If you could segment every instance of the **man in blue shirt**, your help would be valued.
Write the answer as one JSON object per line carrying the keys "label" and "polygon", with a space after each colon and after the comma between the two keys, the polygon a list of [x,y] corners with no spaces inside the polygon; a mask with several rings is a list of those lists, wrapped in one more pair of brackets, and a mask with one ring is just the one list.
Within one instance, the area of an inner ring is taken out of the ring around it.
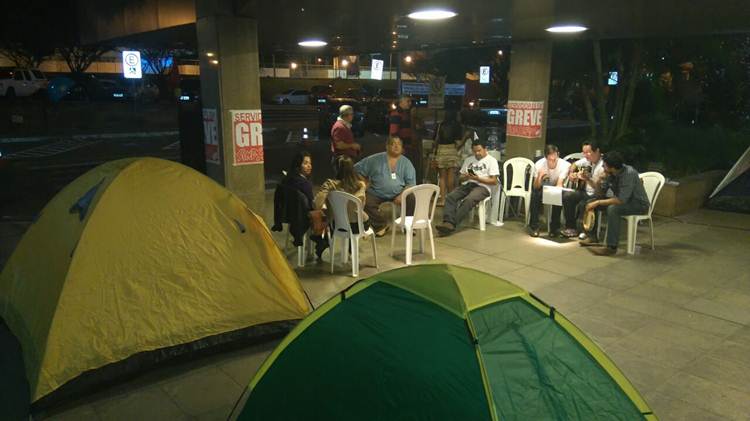
{"label": "man in blue shirt", "polygon": [[[355,170],[362,176],[368,179],[368,188],[366,194],[366,201],[364,209],[368,215],[372,226],[378,237],[382,236],[386,233],[389,226],[387,218],[380,210],[380,205],[385,202],[392,202],[396,206],[401,206],[401,194],[406,188],[416,185],[416,178],[415,169],[409,159],[403,156],[403,146],[399,137],[389,137],[386,146],[386,151],[372,155],[358,162],[355,166]],[[413,196],[407,203],[408,208],[407,212],[413,212]]]}

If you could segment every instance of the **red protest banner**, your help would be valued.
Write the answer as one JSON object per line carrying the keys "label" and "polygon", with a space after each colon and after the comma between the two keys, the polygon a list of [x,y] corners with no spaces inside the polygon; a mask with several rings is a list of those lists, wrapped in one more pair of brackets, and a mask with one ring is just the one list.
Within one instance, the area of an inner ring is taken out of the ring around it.
{"label": "red protest banner", "polygon": [[507,122],[506,135],[527,138],[541,138],[543,111],[544,101],[508,101],[507,108]]}
{"label": "red protest banner", "polygon": [[261,110],[230,110],[230,114],[232,123],[232,136],[234,152],[234,166],[264,163]]}

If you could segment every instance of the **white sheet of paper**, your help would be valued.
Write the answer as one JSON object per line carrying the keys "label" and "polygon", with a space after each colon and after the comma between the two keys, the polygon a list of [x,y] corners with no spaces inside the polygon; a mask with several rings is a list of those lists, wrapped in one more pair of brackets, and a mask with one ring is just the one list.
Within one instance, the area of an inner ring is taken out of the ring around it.
{"label": "white sheet of paper", "polygon": [[543,192],[542,203],[546,205],[562,206],[562,195],[563,191],[575,191],[572,189],[567,188],[552,186],[543,186]]}

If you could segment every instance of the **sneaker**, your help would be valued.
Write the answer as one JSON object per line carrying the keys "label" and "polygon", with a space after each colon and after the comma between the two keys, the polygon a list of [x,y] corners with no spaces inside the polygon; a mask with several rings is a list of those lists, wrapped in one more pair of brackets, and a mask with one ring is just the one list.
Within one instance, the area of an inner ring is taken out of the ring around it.
{"label": "sneaker", "polygon": [[586,239],[579,241],[579,245],[583,247],[599,246],[603,245],[594,238],[592,237],[587,237]]}
{"label": "sneaker", "polygon": [[390,227],[391,226],[386,225],[386,226],[379,230],[375,231],[375,236],[379,238],[382,237],[389,231]]}
{"label": "sneaker", "polygon": [[455,227],[456,226],[451,223],[447,222],[442,222],[444,223],[438,224],[435,228],[443,235],[448,235],[455,231]]}
{"label": "sneaker", "polygon": [[585,232],[583,232],[579,234],[578,237],[579,240],[584,240],[589,237],[588,236]]}
{"label": "sneaker", "polygon": [[574,229],[570,228],[566,228],[562,233],[562,237],[563,236],[566,238],[572,238],[578,236],[578,232]]}
{"label": "sneaker", "polygon": [[539,237],[540,232],[539,229],[540,228],[530,228],[529,231],[530,236],[535,238]]}
{"label": "sneaker", "polygon": [[616,255],[617,251],[617,249],[606,246],[603,246],[599,247],[593,247],[588,250],[593,254],[597,256],[612,256]]}

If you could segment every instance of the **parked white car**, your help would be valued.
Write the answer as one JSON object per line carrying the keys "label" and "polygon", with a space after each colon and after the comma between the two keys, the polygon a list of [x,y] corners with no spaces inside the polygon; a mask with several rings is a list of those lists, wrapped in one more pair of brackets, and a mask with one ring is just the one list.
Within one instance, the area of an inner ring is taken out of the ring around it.
{"label": "parked white car", "polygon": [[45,76],[41,71],[34,69],[29,69],[6,67],[0,68],[0,96],[9,97],[21,97],[33,95],[40,90],[47,88],[48,82]]}
{"label": "parked white car", "polygon": [[277,95],[274,97],[273,102],[279,104],[285,104],[306,105],[310,103],[311,93],[306,90],[298,90],[292,89]]}

